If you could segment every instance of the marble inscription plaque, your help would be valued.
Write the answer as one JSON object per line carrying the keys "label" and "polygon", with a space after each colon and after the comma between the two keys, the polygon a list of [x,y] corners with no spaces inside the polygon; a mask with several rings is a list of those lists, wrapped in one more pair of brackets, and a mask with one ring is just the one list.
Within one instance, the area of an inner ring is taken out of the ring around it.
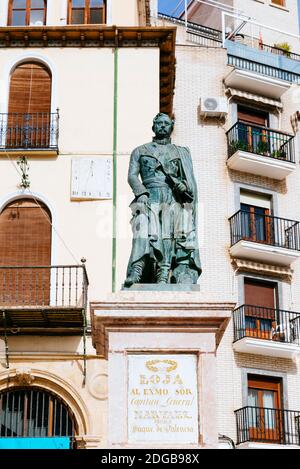
{"label": "marble inscription plaque", "polygon": [[178,354],[174,355],[145,354],[141,355],[128,355],[128,442],[133,443],[154,442],[164,444],[168,443],[189,444],[197,444],[199,439],[198,430],[198,404],[197,369],[197,355]]}

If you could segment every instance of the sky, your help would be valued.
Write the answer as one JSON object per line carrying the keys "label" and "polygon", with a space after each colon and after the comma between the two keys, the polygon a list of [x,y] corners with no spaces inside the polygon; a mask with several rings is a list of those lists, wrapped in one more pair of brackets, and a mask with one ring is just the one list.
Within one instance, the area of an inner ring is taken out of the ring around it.
{"label": "sky", "polygon": [[[159,12],[169,14],[171,14],[180,2],[180,0],[158,0],[158,8]],[[178,13],[172,16],[178,16],[179,11],[182,11],[184,8],[184,0],[181,1],[180,9],[179,7],[176,13]]]}

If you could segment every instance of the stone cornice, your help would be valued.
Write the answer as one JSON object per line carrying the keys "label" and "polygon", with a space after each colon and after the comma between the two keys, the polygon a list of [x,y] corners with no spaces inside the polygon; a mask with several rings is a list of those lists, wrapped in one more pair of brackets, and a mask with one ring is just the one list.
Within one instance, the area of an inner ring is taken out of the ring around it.
{"label": "stone cornice", "polygon": [[53,47],[60,48],[64,47],[87,48],[100,48],[133,47],[137,48],[158,47],[160,50],[160,111],[172,115],[173,96],[175,83],[175,49],[176,27],[131,27],[96,25],[75,26],[71,25],[69,26],[19,27],[0,27],[0,48],[30,48]]}
{"label": "stone cornice", "polygon": [[187,302],[173,301],[164,301],[166,302],[158,301],[133,301],[127,300],[129,301],[103,302],[92,302],[90,305],[92,311],[114,311],[118,310],[143,311],[151,311],[155,312],[164,310],[167,311],[179,311],[183,313],[194,311],[194,312],[207,311],[227,311],[234,307],[236,303],[230,302],[211,302],[191,301]]}
{"label": "stone cornice", "polygon": [[108,349],[108,336],[109,332],[118,331],[124,331],[137,333],[150,331],[163,332],[213,332],[216,336],[216,345],[218,345],[229,322],[231,317],[231,313],[235,306],[235,303],[227,302],[211,302],[213,303],[194,301],[186,303],[180,302],[169,302],[118,301],[114,302],[91,303],[91,312],[93,343],[99,355],[107,357]]}

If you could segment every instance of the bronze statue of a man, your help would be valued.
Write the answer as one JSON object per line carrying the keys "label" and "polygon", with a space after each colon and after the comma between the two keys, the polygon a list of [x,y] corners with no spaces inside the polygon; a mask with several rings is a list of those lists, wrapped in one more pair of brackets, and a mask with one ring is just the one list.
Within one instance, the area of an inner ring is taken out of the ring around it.
{"label": "bronze statue of a man", "polygon": [[164,284],[169,283],[196,284],[201,272],[197,234],[197,187],[193,171],[192,161],[189,149],[172,144],[170,137],[175,123],[168,115],[160,113],[154,118],[152,130],[156,133],[152,142],[139,146],[132,152],[130,162],[128,174],[128,181],[134,193],[135,198],[131,205],[133,215],[132,222],[133,236],[132,249],[127,271],[127,276],[124,286],[129,287],[135,283],[157,283]]}

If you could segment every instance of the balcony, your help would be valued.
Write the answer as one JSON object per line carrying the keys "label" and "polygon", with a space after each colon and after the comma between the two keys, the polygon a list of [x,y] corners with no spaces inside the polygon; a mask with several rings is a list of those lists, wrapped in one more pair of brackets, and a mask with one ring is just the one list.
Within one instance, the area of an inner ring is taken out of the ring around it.
{"label": "balcony", "polygon": [[300,352],[300,313],[249,305],[244,305],[233,311],[234,340],[233,347],[236,352],[256,354],[260,355],[285,358],[292,358]]}
{"label": "balcony", "polygon": [[228,157],[227,164],[230,169],[275,179],[282,180],[295,170],[295,161],[294,136],[286,133],[270,129],[268,128],[239,121],[227,131]]}
{"label": "balcony", "polygon": [[56,156],[58,152],[59,116],[58,112],[54,113],[27,113],[29,114],[18,113],[0,114],[0,155],[2,151],[12,156],[20,154],[24,155],[51,156]]}
{"label": "balcony", "polygon": [[[252,37],[247,35],[241,34],[237,34],[234,38],[228,40],[236,41],[240,44],[242,44],[256,50],[256,52],[259,51],[258,54],[261,55],[261,52],[265,52],[274,54],[278,57],[271,60],[275,60],[277,64],[281,66],[285,64],[290,64],[290,61],[286,62],[286,59],[293,60],[300,62],[300,55],[294,52],[284,49],[281,47],[274,45],[273,46],[263,43],[260,38],[256,37]],[[297,66],[294,62],[294,67]]]}
{"label": "balcony", "polygon": [[292,447],[298,447],[300,444],[300,411],[293,411],[263,407],[247,406],[235,411],[237,430],[237,444],[241,445],[245,448],[266,448],[268,447],[276,449],[277,445],[289,445]]}
{"label": "balcony", "polygon": [[231,242],[230,253],[232,257],[251,260],[274,265],[290,266],[300,255],[300,227],[299,222],[268,215],[258,214],[251,213],[245,210],[240,210],[229,219],[231,235]]}
{"label": "balcony", "polygon": [[28,267],[20,266],[0,267],[0,333],[3,332],[7,335],[16,334],[54,334],[81,335],[86,321],[88,280],[85,265],[68,266],[40,266]]}
{"label": "balcony", "polygon": [[[231,56],[228,56],[228,64],[235,68],[225,77],[224,82],[227,87],[231,88],[235,88],[258,95],[266,96],[267,98],[279,100],[283,94],[289,89],[290,85],[289,83],[292,79],[288,80],[290,74],[281,73],[272,67],[266,66],[252,61]],[[300,81],[300,75],[299,77],[299,83]]]}
{"label": "balcony", "polygon": [[283,93],[289,88],[291,84],[300,84],[300,61],[295,59],[294,55],[289,57],[284,54],[274,53],[271,47],[262,49],[258,49],[238,42],[227,40],[225,44],[228,56],[228,65],[232,66],[233,70],[225,77],[225,84],[230,87],[236,88],[275,99],[280,99]]}
{"label": "balcony", "polygon": [[[212,47],[222,47],[222,31],[216,29],[208,26],[202,25],[192,22],[188,21],[186,30],[187,34],[187,40],[198,44],[203,46]],[[158,17],[163,25],[169,25],[170,22],[182,27],[186,28],[186,24],[185,20],[168,15],[165,13],[158,12]]]}

